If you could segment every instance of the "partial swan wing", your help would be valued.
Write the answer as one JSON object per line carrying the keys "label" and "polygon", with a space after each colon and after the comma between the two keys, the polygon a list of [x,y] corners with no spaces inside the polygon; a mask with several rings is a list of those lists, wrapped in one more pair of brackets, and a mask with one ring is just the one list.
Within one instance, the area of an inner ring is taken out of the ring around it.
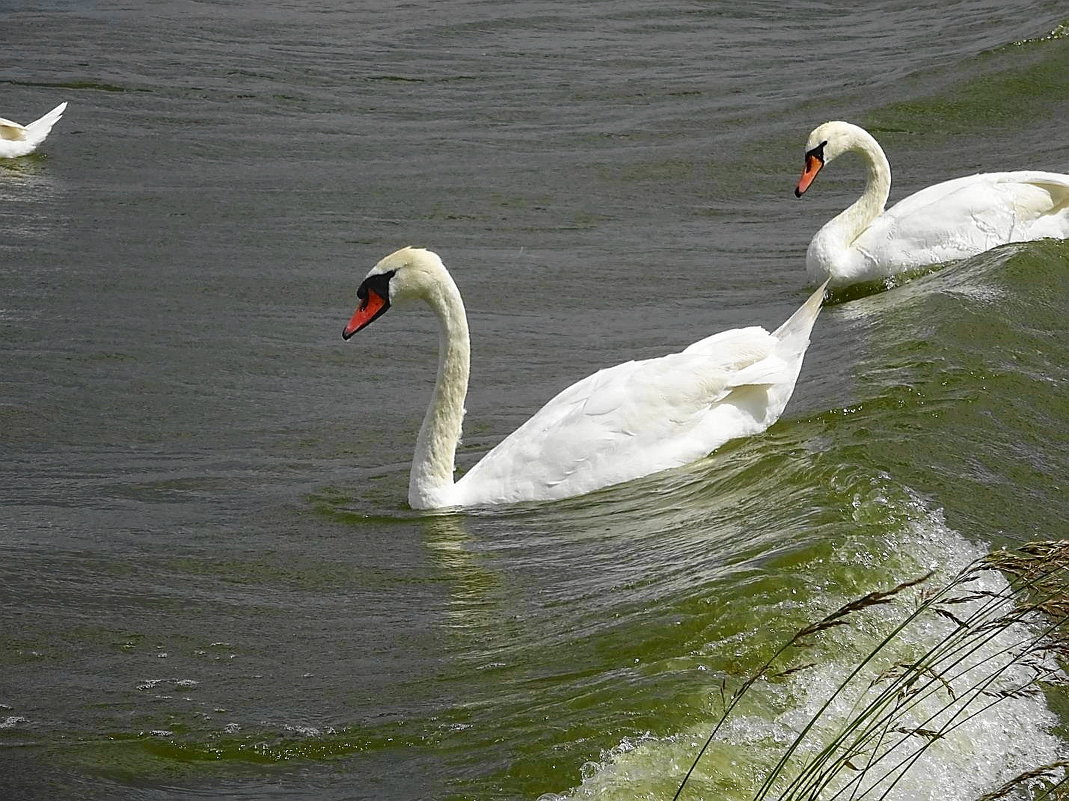
{"label": "partial swan wing", "polygon": [[965,258],[1004,243],[1050,236],[1069,236],[1069,176],[1033,171],[978,174],[934,185],[905,198],[874,221],[852,244],[855,249],[881,261],[890,259],[908,266]]}
{"label": "partial swan wing", "polygon": [[[456,489],[463,494],[470,488],[478,497],[464,499],[469,503],[506,502],[525,497],[550,498],[574,495],[686,463],[706,455],[727,440],[761,430],[768,422],[754,419],[763,413],[748,397],[745,408],[730,405],[733,393],[743,388],[756,388],[755,398],[764,398],[763,388],[795,377],[792,366],[774,354],[778,340],[762,328],[754,327],[718,335],[691,346],[685,351],[654,359],[628,362],[597,372],[561,392],[459,480]],[[711,340],[717,340],[721,346],[712,351]]]}
{"label": "partial swan wing", "polygon": [[0,117],[0,139],[10,141],[22,141],[26,139],[26,131],[25,127],[15,122]]}

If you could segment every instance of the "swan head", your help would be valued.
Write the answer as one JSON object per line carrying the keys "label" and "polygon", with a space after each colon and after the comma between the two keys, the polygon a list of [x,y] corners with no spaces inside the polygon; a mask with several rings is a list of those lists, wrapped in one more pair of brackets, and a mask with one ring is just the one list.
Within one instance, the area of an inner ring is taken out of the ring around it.
{"label": "swan head", "polygon": [[819,126],[811,132],[806,143],[805,162],[804,168],[795,190],[796,197],[800,197],[807,190],[822,168],[840,155],[856,148],[862,139],[872,139],[861,127],[842,121],[830,121]]}
{"label": "swan head", "polygon": [[358,307],[343,331],[343,339],[348,339],[380,317],[393,306],[402,305],[411,300],[428,298],[434,288],[443,282],[443,274],[448,275],[440,258],[436,253],[425,249],[405,247],[390,254],[377,263],[368,273],[357,290]]}

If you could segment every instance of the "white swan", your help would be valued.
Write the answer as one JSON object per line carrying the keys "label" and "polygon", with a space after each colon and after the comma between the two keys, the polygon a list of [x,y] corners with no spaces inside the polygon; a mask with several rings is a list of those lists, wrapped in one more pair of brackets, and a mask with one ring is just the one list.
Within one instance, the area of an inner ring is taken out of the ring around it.
{"label": "white swan", "polygon": [[809,245],[806,256],[806,270],[814,283],[829,279],[832,287],[883,279],[900,272],[967,257],[1009,242],[1028,241],[1046,237],[1069,238],[1069,175],[1037,171],[982,173],[936,184],[903,199],[885,212],[890,186],[890,167],[882,148],[866,130],[846,122],[830,121],[814,129],[807,140],[804,170],[794,192],[800,198],[825,164],[848,151],[860,153],[869,171],[863,197],[821,228]]}
{"label": "white swan", "polygon": [[358,288],[359,306],[342,333],[346,340],[394,306],[416,300],[425,301],[440,319],[439,369],[430,405],[419,431],[410,475],[409,504],[416,509],[483,505],[574,496],[697,460],[733,438],[759,433],[778,419],[793,391],[823,295],[823,286],[774,334],[758,327],[730,330],[696,342],[683,351],[658,358],[627,362],[598,372],[565,389],[454,483],[454,458],[461,431],[469,374],[470,344],[465,309],[457,286],[437,255],[429,250],[404,248],[379,261]]}
{"label": "white swan", "polygon": [[0,158],[13,158],[29,154],[35,150],[45,139],[54,125],[61,117],[68,103],[64,102],[37,120],[25,126],[0,117]]}

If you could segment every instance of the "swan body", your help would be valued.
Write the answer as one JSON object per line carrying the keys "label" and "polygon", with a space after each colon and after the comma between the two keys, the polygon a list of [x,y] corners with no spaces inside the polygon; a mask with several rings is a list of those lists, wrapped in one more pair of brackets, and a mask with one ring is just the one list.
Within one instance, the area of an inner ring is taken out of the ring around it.
{"label": "swan body", "polygon": [[454,457],[461,430],[470,364],[469,330],[459,290],[438,256],[429,250],[404,248],[379,261],[358,289],[360,304],[342,335],[347,339],[393,306],[414,300],[424,300],[438,316],[441,326],[438,375],[431,403],[418,436],[410,475],[409,504],[416,509],[471,506],[566,498],[698,460],[732,438],[760,433],[779,418],[793,391],[824,292],[823,286],[774,334],[756,326],[723,332],[698,341],[680,352],[603,369],[562,391],[458,480],[454,481]]}
{"label": "swan body", "polygon": [[810,243],[806,256],[807,273],[815,284],[829,279],[832,287],[884,279],[897,273],[968,257],[1006,243],[1069,237],[1069,175],[1038,171],[982,173],[935,184],[909,196],[885,211],[890,185],[890,167],[882,148],[867,131],[849,123],[834,120],[815,128],[806,144],[806,165],[794,193],[800,198],[822,167],[844,152],[858,152],[865,162],[868,174],[863,197],[822,227]]}
{"label": "swan body", "polygon": [[25,126],[0,117],[0,158],[13,158],[23,156],[33,152],[46,138],[54,125],[61,117],[68,103],[64,102],[37,120]]}

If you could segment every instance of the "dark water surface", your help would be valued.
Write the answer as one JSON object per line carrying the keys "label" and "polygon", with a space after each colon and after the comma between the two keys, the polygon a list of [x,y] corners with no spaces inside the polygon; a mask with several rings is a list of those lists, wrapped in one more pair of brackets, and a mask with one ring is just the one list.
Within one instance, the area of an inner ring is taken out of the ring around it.
{"label": "dark water surface", "polygon": [[[405,504],[408,464],[433,377],[437,341],[431,315],[391,315],[347,344],[339,338],[365,271],[405,243],[437,249],[463,290],[473,333],[473,373],[460,466],[465,469],[561,388],[607,364],[665,353],[725,327],[779,324],[805,297],[804,251],[811,235],[861,191],[861,164],[843,159],[802,202],[792,196],[807,132],[830,117],[861,123],[883,142],[895,173],[892,201],[935,181],[985,169],[1069,170],[1069,13],[1062,2],[917,4],[544,2],[110,4],[0,4],[2,116],[28,122],[64,100],[71,104],[38,155],[0,165],[0,797],[7,799],[406,799],[669,798],[716,715],[722,677],[752,669],[767,649],[844,601],[934,568],[953,570],[996,545],[1067,536],[1069,245],[1051,241],[1003,248],[877,294],[829,305],[821,315],[793,402],[768,434],[730,444],[701,463],[575,500],[459,515],[416,515]],[[894,791],[903,799],[971,800],[1023,770],[1068,755],[1066,723],[1042,696],[1002,705]],[[755,739],[800,693],[753,716],[703,768],[709,798],[744,798],[766,742]],[[849,641],[818,648],[815,686],[832,679]]]}

